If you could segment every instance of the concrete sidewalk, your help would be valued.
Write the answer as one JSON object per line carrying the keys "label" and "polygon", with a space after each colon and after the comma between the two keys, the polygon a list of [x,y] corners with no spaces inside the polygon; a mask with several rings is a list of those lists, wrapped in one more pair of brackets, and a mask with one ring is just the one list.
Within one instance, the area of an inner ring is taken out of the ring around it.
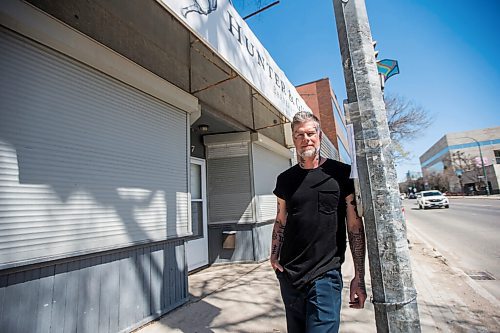
{"label": "concrete sidewalk", "polygon": [[[258,264],[214,266],[189,276],[190,301],[185,305],[137,331],[143,333],[186,332],[286,332],[285,315],[279,292],[278,282],[268,262]],[[409,228],[409,237],[414,281],[418,294],[418,302],[422,332],[500,332],[500,303],[463,272],[448,266],[445,259],[422,240]],[[368,301],[364,310],[348,309],[349,285],[353,270],[351,259],[348,257],[343,267],[344,281],[342,319],[340,332],[376,332],[373,304]],[[372,293],[369,274],[366,278],[369,298]]]}

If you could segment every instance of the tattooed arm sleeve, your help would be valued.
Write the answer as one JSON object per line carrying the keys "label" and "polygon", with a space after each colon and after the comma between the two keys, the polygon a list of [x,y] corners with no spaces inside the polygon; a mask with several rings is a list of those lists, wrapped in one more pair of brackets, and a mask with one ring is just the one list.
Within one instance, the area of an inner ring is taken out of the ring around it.
{"label": "tattooed arm sleeve", "polygon": [[276,219],[274,225],[272,234],[271,251],[270,259],[271,265],[274,269],[283,270],[279,263],[279,256],[283,242],[284,238],[284,232],[286,224],[286,204],[284,200],[278,198],[277,203],[277,212]]}
{"label": "tattooed arm sleeve", "polygon": [[361,218],[357,215],[355,198],[353,193],[346,198],[347,208],[347,227],[349,242],[354,264],[355,274],[350,284],[350,297],[349,308],[363,309],[365,301],[367,297],[364,277],[365,273],[365,236],[363,222]]}
{"label": "tattooed arm sleeve", "polygon": [[358,215],[356,209],[356,204],[354,194],[350,194],[346,199],[347,209],[347,229],[350,249],[352,254],[355,270],[355,275],[361,278],[364,278],[365,272],[365,257],[366,253],[365,246],[365,236],[363,223],[362,219]]}

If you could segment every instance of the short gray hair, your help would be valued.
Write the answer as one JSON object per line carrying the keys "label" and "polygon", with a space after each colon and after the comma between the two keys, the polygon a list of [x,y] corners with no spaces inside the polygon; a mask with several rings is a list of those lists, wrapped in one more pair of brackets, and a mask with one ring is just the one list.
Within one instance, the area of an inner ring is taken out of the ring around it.
{"label": "short gray hair", "polygon": [[319,120],[314,114],[307,111],[298,111],[294,116],[292,122],[292,132],[296,125],[309,121],[311,121],[315,122],[315,126],[317,130],[318,134],[321,131],[320,124]]}

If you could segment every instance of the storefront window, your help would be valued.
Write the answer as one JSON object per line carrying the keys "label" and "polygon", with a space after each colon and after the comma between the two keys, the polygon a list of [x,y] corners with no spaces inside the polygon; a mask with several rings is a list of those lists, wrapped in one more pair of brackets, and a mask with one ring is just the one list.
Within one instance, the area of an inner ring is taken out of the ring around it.
{"label": "storefront window", "polygon": [[500,164],[500,150],[495,150],[494,152],[495,156],[496,164]]}

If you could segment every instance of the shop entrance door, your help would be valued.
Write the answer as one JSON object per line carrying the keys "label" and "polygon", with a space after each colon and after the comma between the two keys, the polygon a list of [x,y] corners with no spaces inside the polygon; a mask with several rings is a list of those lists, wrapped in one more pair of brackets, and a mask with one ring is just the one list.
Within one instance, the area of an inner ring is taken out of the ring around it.
{"label": "shop entrance door", "polygon": [[191,210],[193,234],[199,237],[199,238],[191,240],[186,243],[186,253],[187,257],[188,271],[191,271],[204,266],[208,265],[208,238],[207,215],[206,188],[206,167],[205,160],[192,157],[191,160],[190,174],[191,180]]}

